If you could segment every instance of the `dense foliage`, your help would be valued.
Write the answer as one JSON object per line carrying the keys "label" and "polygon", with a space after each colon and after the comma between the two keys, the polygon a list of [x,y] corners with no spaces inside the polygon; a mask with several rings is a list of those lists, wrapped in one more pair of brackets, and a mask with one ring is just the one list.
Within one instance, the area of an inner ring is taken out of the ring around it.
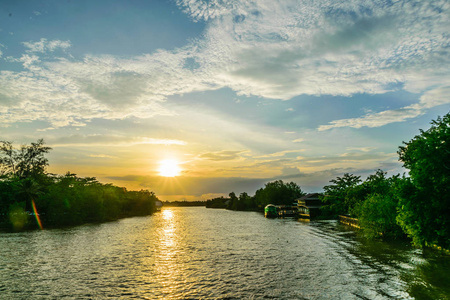
{"label": "dense foliage", "polygon": [[179,200],[177,201],[164,201],[163,204],[166,207],[185,207],[202,206],[206,206],[206,201],[202,200],[196,201],[188,201],[184,200],[180,201]]}
{"label": "dense foliage", "polygon": [[220,197],[208,200],[205,207],[212,208],[224,208],[232,210],[249,211],[262,211],[267,204],[282,205],[291,205],[299,198],[305,194],[297,184],[293,182],[285,183],[281,180],[266,183],[264,187],[257,190],[254,196],[250,196],[244,192],[237,197],[234,192],[229,193],[229,198]]}
{"label": "dense foliage", "polygon": [[412,237],[414,242],[421,245],[434,244],[442,245],[448,249],[450,248],[450,128],[450,112],[446,115],[432,122],[431,128],[426,131],[421,130],[419,134],[399,148],[400,159],[409,170],[410,179],[404,184],[404,188],[399,196],[399,214],[397,219],[404,230]]}
{"label": "dense foliage", "polygon": [[338,177],[330,181],[333,184],[324,187],[325,195],[322,199],[325,205],[322,208],[322,216],[325,218],[335,218],[339,215],[349,214],[348,213],[353,206],[355,201],[361,200],[360,195],[357,195],[359,191],[358,185],[361,181],[360,176],[356,176],[351,174],[345,173],[342,177]]}
{"label": "dense foliage", "polygon": [[409,171],[409,177],[397,175],[387,179],[385,173],[379,170],[362,182],[359,176],[348,174],[330,181],[332,185],[324,187],[325,195],[322,199],[324,205],[322,208],[323,216],[333,218],[339,215],[348,215],[358,218],[363,233],[370,238],[380,236],[394,238],[402,237],[407,234],[416,246],[435,245],[449,249],[450,244],[450,113],[432,122],[431,129],[426,131],[420,130],[420,134],[399,148],[399,159]]}
{"label": "dense foliage", "polygon": [[305,195],[305,193],[301,190],[300,186],[293,182],[285,183],[281,180],[271,182],[267,183],[264,188],[257,190],[254,197],[256,205],[262,210],[266,205],[270,204],[279,205],[292,205],[295,201],[297,199]]}
{"label": "dense foliage", "polygon": [[0,227],[13,230],[17,230],[41,227],[55,227],[77,225],[89,222],[103,222],[129,216],[146,215],[155,212],[155,202],[157,198],[154,193],[146,190],[136,191],[127,191],[126,189],[108,184],[101,184],[94,178],[81,178],[71,173],[61,176],[45,173],[48,162],[44,155],[52,149],[45,146],[42,139],[35,143],[15,149],[11,142],[2,142],[0,149]]}

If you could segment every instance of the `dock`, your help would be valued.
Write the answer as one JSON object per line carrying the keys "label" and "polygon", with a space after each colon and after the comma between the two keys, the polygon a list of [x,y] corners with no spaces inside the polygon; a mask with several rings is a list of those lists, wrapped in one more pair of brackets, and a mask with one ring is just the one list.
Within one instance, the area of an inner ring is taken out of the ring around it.
{"label": "dock", "polygon": [[297,206],[279,205],[275,207],[277,207],[278,217],[284,218],[285,217],[296,217],[298,213],[298,209]]}
{"label": "dock", "polygon": [[339,215],[339,222],[348,226],[349,226],[360,229],[360,225],[359,224],[358,219],[349,217],[347,216]]}

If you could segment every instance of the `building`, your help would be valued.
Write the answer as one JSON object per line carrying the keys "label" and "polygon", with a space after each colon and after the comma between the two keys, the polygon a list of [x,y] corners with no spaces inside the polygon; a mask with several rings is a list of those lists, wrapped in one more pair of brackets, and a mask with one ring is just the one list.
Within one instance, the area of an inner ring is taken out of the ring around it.
{"label": "building", "polygon": [[317,217],[320,213],[320,208],[322,205],[322,201],[318,198],[322,195],[319,193],[312,193],[304,196],[298,199],[297,199],[299,218],[304,219],[312,219]]}

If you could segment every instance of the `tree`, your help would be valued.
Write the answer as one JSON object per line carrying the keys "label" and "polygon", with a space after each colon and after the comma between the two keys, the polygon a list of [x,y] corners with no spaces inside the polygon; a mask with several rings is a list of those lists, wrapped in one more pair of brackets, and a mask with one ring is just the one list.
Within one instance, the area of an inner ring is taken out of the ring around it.
{"label": "tree", "polygon": [[9,176],[7,177],[14,176],[21,179],[30,177],[35,178],[45,173],[45,169],[48,164],[48,160],[44,155],[52,149],[49,147],[45,147],[43,139],[39,139],[36,143],[33,143],[29,146],[24,145],[17,149],[14,148],[11,142],[5,141],[1,141],[2,145],[0,147],[0,175]]}
{"label": "tree", "polygon": [[257,190],[254,197],[255,203],[259,208],[264,208],[267,204],[284,205],[292,205],[295,199],[296,199],[306,194],[302,190],[296,183],[292,182],[286,184],[281,180],[271,182],[267,183],[264,188]]}
{"label": "tree", "polygon": [[235,193],[234,192],[230,192],[232,193],[229,193],[229,201],[226,207],[227,209],[236,210],[237,210],[237,204],[239,200]]}
{"label": "tree", "polygon": [[14,202],[24,201],[25,205],[25,210],[29,212],[32,210],[32,205],[38,193],[40,193],[45,189],[45,185],[48,183],[45,175],[45,169],[48,164],[48,160],[44,155],[52,149],[49,147],[45,147],[43,139],[39,139],[36,143],[31,143],[31,146],[22,145],[19,149],[14,148],[12,143],[8,141],[1,141],[2,145],[0,147],[0,175],[9,179],[10,184],[15,185],[17,188]]}
{"label": "tree", "polygon": [[324,204],[321,209],[324,217],[336,217],[339,215],[344,215],[349,214],[351,208],[354,204],[354,199],[363,199],[359,196],[356,196],[354,193],[362,191],[356,188],[361,182],[360,176],[356,176],[352,174],[346,173],[341,177],[336,177],[338,178],[329,181],[334,184],[323,187],[325,192],[323,198],[322,196],[322,201]]}
{"label": "tree", "polygon": [[408,142],[403,142],[405,146],[399,146],[399,160],[403,162],[403,166],[409,170],[410,180],[405,182],[401,191],[399,204],[400,210],[397,219],[404,231],[413,238],[413,242],[417,245],[427,245],[436,244],[450,249],[450,129],[450,112],[443,117],[431,122],[431,128],[426,131],[420,130],[420,134]]}
{"label": "tree", "polygon": [[403,180],[398,175],[388,178],[385,177],[386,173],[378,169],[376,174],[369,176],[364,183],[358,186],[363,192],[361,196],[363,200],[355,204],[351,211],[357,218],[362,231],[366,237],[371,238],[381,237],[386,238],[399,238],[404,237],[404,233],[396,221],[398,206],[398,195],[396,192],[398,186],[401,185]]}

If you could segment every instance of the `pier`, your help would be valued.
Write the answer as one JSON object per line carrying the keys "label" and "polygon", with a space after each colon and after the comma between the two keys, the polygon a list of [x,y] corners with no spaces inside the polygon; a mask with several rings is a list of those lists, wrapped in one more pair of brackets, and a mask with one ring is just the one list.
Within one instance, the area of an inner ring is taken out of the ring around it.
{"label": "pier", "polygon": [[339,222],[346,225],[356,228],[360,229],[359,222],[358,224],[358,219],[349,217],[347,216],[339,215]]}
{"label": "pier", "polygon": [[298,209],[297,206],[279,205],[280,206],[275,206],[277,207],[278,217],[284,218],[285,217],[296,217],[298,213]]}

